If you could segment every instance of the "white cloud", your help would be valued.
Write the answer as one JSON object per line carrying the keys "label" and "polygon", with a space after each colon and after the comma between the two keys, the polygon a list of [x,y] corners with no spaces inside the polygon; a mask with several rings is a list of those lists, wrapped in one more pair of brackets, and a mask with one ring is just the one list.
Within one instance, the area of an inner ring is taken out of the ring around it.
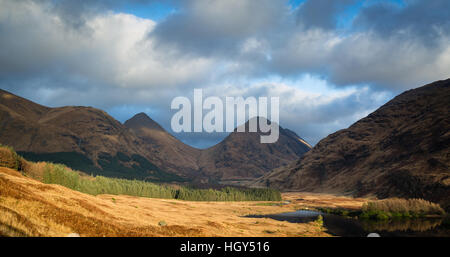
{"label": "white cloud", "polygon": [[[415,34],[409,23],[409,17],[383,33],[370,29],[339,31],[329,26],[330,17],[324,17],[326,27],[319,20],[311,26],[297,24],[297,10],[289,10],[284,0],[277,1],[269,0],[258,1],[248,0],[213,1],[206,0],[174,1],[178,11],[158,22],[123,13],[115,13],[99,7],[90,9],[86,3],[72,13],[72,6],[78,6],[78,1],[64,1],[60,4],[71,2],[69,6],[55,6],[53,1],[39,0],[0,0],[0,87],[47,105],[89,105],[114,111],[125,117],[127,112],[149,108],[162,117],[159,121],[170,120],[169,103],[174,96],[191,94],[194,87],[204,88],[205,94],[221,96],[246,95],[280,96],[282,107],[281,124],[293,129],[312,143],[331,132],[349,125],[383,103],[395,93],[450,76],[450,36],[447,30],[439,27],[437,22],[433,22],[433,39],[431,43],[418,38],[427,31],[420,24],[421,32]],[[389,21],[395,22],[397,17],[389,12]],[[328,9],[332,16],[341,9]]]}
{"label": "white cloud", "polygon": [[436,46],[432,48],[425,45],[420,41],[415,39],[406,38],[402,36],[386,38],[381,38],[370,32],[365,32],[352,35],[346,38],[336,45],[332,53],[329,57],[331,69],[331,79],[337,83],[345,85],[364,82],[375,83],[385,88],[390,88],[398,91],[416,87],[437,80],[446,78],[450,75],[448,65],[450,42],[448,37],[443,37],[438,40]]}
{"label": "white cloud", "polygon": [[35,73],[45,76],[55,76],[62,72],[72,76],[86,78],[89,82],[114,87],[134,88],[139,87],[172,87],[195,82],[203,78],[212,68],[212,59],[197,57],[192,58],[179,56],[176,49],[160,51],[154,47],[154,42],[146,36],[155,28],[155,22],[126,14],[108,12],[89,17],[81,28],[75,29],[67,26],[56,13],[49,12],[45,5],[40,5],[30,1],[20,2],[12,4],[11,1],[5,1],[0,9],[0,23],[8,29],[7,36],[0,40],[2,48],[0,58],[5,76],[10,76],[16,73],[35,75]]}
{"label": "white cloud", "polygon": [[337,88],[332,86],[324,79],[308,75],[294,80],[284,79],[280,77],[273,77],[269,79],[263,79],[255,81],[246,81],[242,80],[238,83],[226,83],[205,88],[203,90],[205,96],[219,96],[223,98],[230,96],[234,97],[239,96],[247,97],[252,96],[256,97],[261,96],[278,96],[280,99],[280,124],[285,127],[295,131],[309,142],[313,144],[317,143],[319,139],[337,130],[347,127],[357,120],[365,116],[389,100],[393,95],[387,91],[373,91],[367,86],[354,86],[343,88]]}

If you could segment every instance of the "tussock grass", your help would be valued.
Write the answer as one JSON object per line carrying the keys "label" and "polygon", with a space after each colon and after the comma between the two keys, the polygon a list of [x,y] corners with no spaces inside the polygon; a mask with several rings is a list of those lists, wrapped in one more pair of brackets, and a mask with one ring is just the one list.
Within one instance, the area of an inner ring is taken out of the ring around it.
{"label": "tussock grass", "polygon": [[445,211],[437,204],[423,199],[409,199],[391,198],[386,200],[373,201],[366,203],[362,206],[362,212],[361,217],[366,218],[382,219],[399,218],[403,218],[420,217],[430,215],[437,215],[441,216],[445,215]]}

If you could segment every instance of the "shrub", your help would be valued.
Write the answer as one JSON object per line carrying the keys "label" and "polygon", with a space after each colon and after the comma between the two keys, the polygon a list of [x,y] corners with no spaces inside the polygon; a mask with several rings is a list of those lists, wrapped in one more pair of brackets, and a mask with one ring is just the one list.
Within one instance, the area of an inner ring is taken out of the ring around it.
{"label": "shrub", "polygon": [[370,214],[366,212],[363,212],[359,217],[363,219],[370,219]]}
{"label": "shrub", "polygon": [[392,214],[391,212],[391,217],[394,218],[402,218],[403,216],[403,214],[399,212],[393,212]]}
{"label": "shrub", "polygon": [[389,218],[389,217],[386,213],[380,212],[378,212],[376,218],[379,220],[388,220]]}
{"label": "shrub", "polygon": [[330,214],[347,217],[355,217],[360,215],[362,211],[349,209],[339,208],[326,208],[320,207],[316,209],[323,213]]}
{"label": "shrub", "polygon": [[0,145],[0,166],[3,167],[14,169],[20,171],[22,170],[22,163],[23,159],[16,153],[12,147]]}
{"label": "shrub", "polygon": [[318,215],[317,219],[315,221],[319,226],[323,226],[323,216],[322,215]]}

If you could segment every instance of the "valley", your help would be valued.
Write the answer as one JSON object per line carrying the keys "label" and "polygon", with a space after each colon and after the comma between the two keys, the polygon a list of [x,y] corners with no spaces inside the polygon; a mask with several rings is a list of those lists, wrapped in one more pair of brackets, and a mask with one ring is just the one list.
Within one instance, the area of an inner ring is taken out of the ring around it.
{"label": "valley", "polygon": [[[274,168],[289,164],[311,149],[310,145],[292,131],[280,127],[278,142],[271,144],[260,144],[261,131],[243,133],[234,131],[221,142],[207,149],[196,149],[181,142],[144,113],[138,113],[122,124],[104,111],[92,107],[70,106],[51,108],[43,106],[0,89],[0,144],[11,146],[24,157],[32,161],[44,161],[61,163],[90,174],[121,178],[146,180],[157,182],[184,182],[192,184],[217,184],[224,180],[252,180],[265,174]],[[242,126],[249,127],[248,122]]]}
{"label": "valley", "polygon": [[396,236],[448,236],[449,186],[449,112],[450,80],[435,82],[403,93],[348,128],[331,134],[312,147],[291,130],[280,127],[280,139],[274,144],[260,144],[259,139],[262,132],[232,132],[221,142],[207,149],[196,149],[181,142],[144,113],[139,113],[122,124],[103,111],[90,107],[71,106],[54,108],[42,106],[0,89],[0,212],[0,236],[134,236],[181,236],[286,237],[363,236],[372,230]]}
{"label": "valley", "polygon": [[349,127],[338,131],[329,135],[317,144],[307,153],[287,166],[278,168],[256,180],[252,185],[256,186],[277,188],[284,191],[300,191],[345,194],[356,196],[375,196],[380,199],[393,197],[410,198],[421,198],[441,204],[446,210],[450,210],[450,156],[449,152],[450,138],[450,79],[432,83],[404,92]]}
{"label": "valley", "polygon": [[[2,214],[0,218],[0,236],[66,236],[73,233],[83,236],[181,236],[185,237],[194,236],[302,236],[329,236],[322,227],[313,222],[305,224],[297,224],[269,219],[245,218],[251,214],[268,214],[294,211],[299,205],[293,204],[281,205],[258,201],[245,202],[204,202],[149,198],[120,195],[100,195],[94,196],[81,193],[59,185],[44,184],[36,180],[26,177],[14,170],[0,167],[0,207]],[[363,202],[359,200],[351,204],[358,205]],[[292,199],[293,195],[289,194],[286,199]]]}

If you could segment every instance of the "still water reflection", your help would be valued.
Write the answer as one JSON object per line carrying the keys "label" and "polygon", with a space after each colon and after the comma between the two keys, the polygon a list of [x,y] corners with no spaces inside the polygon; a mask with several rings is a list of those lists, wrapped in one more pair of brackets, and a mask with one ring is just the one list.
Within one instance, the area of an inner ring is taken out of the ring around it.
{"label": "still water reflection", "polygon": [[285,221],[296,223],[304,223],[313,221],[317,219],[318,215],[322,215],[324,220],[324,225],[328,233],[338,236],[366,236],[370,233],[376,232],[382,236],[446,236],[446,237],[450,236],[450,230],[449,221],[447,220],[432,218],[434,219],[401,219],[385,221],[377,221],[361,219],[356,219],[321,213],[316,211],[301,210],[293,212],[269,215],[251,215],[246,217],[259,218],[271,218],[276,220]]}

